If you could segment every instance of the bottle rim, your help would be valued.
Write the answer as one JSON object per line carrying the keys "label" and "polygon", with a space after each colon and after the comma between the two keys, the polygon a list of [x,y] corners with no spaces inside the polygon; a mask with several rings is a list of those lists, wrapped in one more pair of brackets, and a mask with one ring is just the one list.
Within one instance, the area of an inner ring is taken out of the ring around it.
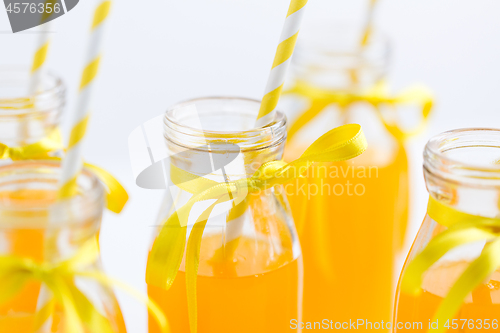
{"label": "bottle rim", "polygon": [[[458,184],[465,184],[469,186],[480,187],[500,187],[500,150],[498,156],[491,156],[491,149],[500,149],[500,129],[488,128],[464,128],[444,132],[431,138],[426,145],[424,151],[424,173]],[[456,156],[461,153],[465,156]]]}
{"label": "bottle rim", "polygon": [[[254,99],[238,97],[201,97],[178,103],[169,108],[166,112],[164,118],[164,138],[176,144],[188,148],[198,148],[205,143],[217,142],[236,143],[242,151],[249,151],[263,149],[280,144],[286,140],[286,118],[283,112],[277,110],[272,121],[267,125],[260,127],[255,127],[255,122],[260,106],[260,101]],[[195,118],[199,119],[198,125],[202,124],[209,118],[219,124],[214,128],[202,128],[192,125]],[[240,126],[240,130],[228,130],[224,123],[234,121],[233,126]],[[214,145],[209,148],[213,151]]]}
{"label": "bottle rim", "polygon": [[[22,204],[18,201],[4,198],[0,201],[0,213],[6,216],[11,216],[13,220],[9,219],[0,219],[0,229],[7,228],[37,229],[66,228],[77,227],[84,223],[98,223],[104,209],[105,193],[103,186],[96,176],[87,169],[83,169],[78,177],[77,182],[79,189],[79,194],[68,199],[54,202],[43,200],[33,202],[28,205]],[[0,192],[7,191],[20,191],[34,189],[53,191],[57,192],[61,170],[61,163],[56,161],[23,161],[5,165],[0,167]],[[49,220],[39,218],[48,212]],[[16,216],[22,217],[22,222],[17,221]]]}
{"label": "bottle rim", "polygon": [[12,96],[0,96],[0,119],[5,118],[16,118],[20,116],[27,117],[36,117],[43,113],[61,109],[65,104],[65,97],[66,89],[62,79],[50,72],[43,74],[40,79],[41,88],[37,91],[30,95],[28,91],[31,77],[31,72],[28,68],[20,66],[8,66],[0,67],[0,87],[4,86],[11,87],[14,85],[19,87],[25,91],[18,93]]}
{"label": "bottle rim", "polygon": [[387,73],[391,57],[392,51],[390,39],[387,35],[374,28],[367,43],[364,47],[360,45],[362,36],[361,26],[347,23],[335,23],[320,21],[301,32],[294,55],[293,60],[294,67],[300,77],[300,71],[310,70],[310,66],[332,70],[344,70],[354,68],[364,68],[377,70],[382,78]]}

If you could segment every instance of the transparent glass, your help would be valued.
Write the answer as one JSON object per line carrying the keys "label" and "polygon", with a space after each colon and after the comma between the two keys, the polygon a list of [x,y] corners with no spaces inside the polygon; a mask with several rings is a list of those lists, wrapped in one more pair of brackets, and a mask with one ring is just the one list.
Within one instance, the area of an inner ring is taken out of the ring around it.
{"label": "transparent glass", "polygon": [[310,168],[305,178],[297,180],[294,189],[287,192],[303,251],[305,272],[304,281],[304,322],[316,322],[326,318],[343,322],[359,318],[372,321],[390,321],[395,284],[395,258],[402,245],[408,217],[408,163],[404,144],[389,133],[384,126],[375,107],[365,102],[347,104],[325,101],[329,94],[362,95],[385,79],[389,60],[389,47],[385,38],[377,33],[373,34],[365,48],[360,46],[362,31],[351,27],[330,27],[322,25],[304,32],[300,38],[292,64],[292,82],[289,87],[307,87],[302,94],[286,94],[282,105],[293,127],[299,115],[312,107],[322,111],[289,139],[285,153],[285,160],[293,160],[302,154],[307,146],[322,134],[337,126],[349,123],[360,123],[368,141],[368,149],[362,155],[346,162],[317,164]]}
{"label": "transparent glass", "polygon": [[[232,332],[281,332],[287,330],[291,319],[299,319],[302,281],[301,253],[296,232],[286,199],[278,187],[249,195],[232,209],[231,203],[210,216],[202,238],[197,287],[198,311],[198,332]],[[281,159],[286,135],[286,120],[282,113],[278,112],[274,121],[265,127],[254,128],[255,118],[259,108],[259,101],[236,98],[206,98],[189,101],[172,107],[165,115],[165,137],[171,158],[165,166],[167,170],[171,164],[190,173],[221,183],[251,177],[263,163]],[[160,304],[169,319],[172,333],[189,332],[184,265],[185,257],[172,287],[168,291],[149,285],[148,290],[149,296]],[[175,186],[169,176],[169,188],[158,222],[166,219],[193,195]],[[222,168],[212,168],[209,162],[203,163],[203,156],[210,156],[215,165],[220,158],[235,153],[234,147],[238,147],[234,160]],[[149,333],[160,332],[156,323],[150,318]],[[194,208],[190,215],[197,217],[202,210]],[[188,237],[191,230],[188,226]]]}
{"label": "transparent glass", "polygon": [[[496,218],[500,217],[500,163],[500,131],[495,129],[462,129],[443,133],[430,140],[426,146],[424,153],[424,174],[427,188],[431,197],[461,212],[483,217]],[[414,325],[407,329],[395,327],[395,331],[427,331],[429,320],[432,320],[440,303],[449,290],[471,261],[477,258],[486,244],[482,241],[460,246],[447,253],[425,273],[422,286],[422,291],[418,297],[404,293],[398,288],[395,307],[395,322],[423,322],[422,328]],[[492,330],[493,319],[500,322],[500,271],[497,270],[465,299],[456,317],[459,328],[450,331],[456,332]],[[429,241],[447,229],[426,215],[406,260],[401,276],[404,275],[408,263],[428,245]],[[475,329],[471,329],[466,325],[462,329],[463,319],[473,320]],[[489,328],[479,329],[479,320],[489,319]]]}
{"label": "transparent glass", "polygon": [[[92,174],[85,171],[79,176],[78,183],[80,194],[69,200],[55,204],[60,167],[58,163],[44,162],[19,162],[0,167],[0,256],[11,256],[25,258],[49,265],[54,264],[73,257],[83,245],[95,238],[100,226],[104,202],[104,188]],[[45,286],[35,280],[31,280],[12,298],[0,304],[0,332],[32,333],[36,309],[49,299],[50,294]],[[111,289],[93,280],[78,276],[74,281],[83,293],[109,322],[115,332],[126,332],[125,326],[119,306]],[[54,316],[39,332],[72,333],[65,331],[63,325],[65,318],[57,305]],[[99,258],[81,269],[98,270],[102,269]]]}
{"label": "transparent glass", "polygon": [[[35,143],[46,137],[56,130],[59,124],[61,115],[65,104],[65,88],[61,80],[53,75],[47,74],[43,75],[40,79],[38,91],[30,93],[29,89],[31,77],[29,69],[17,69],[9,67],[10,68],[0,68],[0,143],[13,148]],[[0,159],[0,165],[4,164],[9,161]],[[55,154],[61,153],[59,152],[52,152]]]}

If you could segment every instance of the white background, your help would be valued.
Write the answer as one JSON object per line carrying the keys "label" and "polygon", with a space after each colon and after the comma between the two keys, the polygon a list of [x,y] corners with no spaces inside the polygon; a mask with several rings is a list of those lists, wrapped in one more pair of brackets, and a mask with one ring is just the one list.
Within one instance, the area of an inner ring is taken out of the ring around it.
{"label": "white background", "polygon": [[[137,126],[164,111],[169,105],[188,98],[211,95],[235,95],[260,98],[264,88],[288,5],[289,0],[212,0],[142,1],[120,0],[114,2],[105,41],[105,53],[97,85],[91,122],[85,145],[85,156],[87,160],[103,166],[117,176],[129,190],[131,200],[120,217],[106,212],[101,239],[104,267],[109,274],[145,291],[144,274],[153,221],[160,201],[160,193],[137,188],[132,178],[127,148],[127,136]],[[416,230],[425,211],[426,194],[421,171],[421,153],[425,142],[430,136],[446,130],[463,127],[496,127],[500,119],[500,19],[500,1],[494,0],[381,0],[376,15],[376,25],[391,37],[393,44],[392,65],[389,76],[392,87],[397,90],[415,82],[424,82],[436,93],[437,105],[429,131],[410,144],[414,200],[412,226]],[[74,10],[56,20],[48,62],[50,68],[64,79],[68,87],[68,113],[73,108],[94,4],[94,0],[82,0]],[[5,10],[0,9],[0,65],[18,64],[29,66],[35,46],[36,29],[12,35]],[[366,8],[367,0],[310,0],[304,25],[319,18],[331,20],[361,20]],[[118,291],[129,332],[145,332],[146,316],[144,307]]]}

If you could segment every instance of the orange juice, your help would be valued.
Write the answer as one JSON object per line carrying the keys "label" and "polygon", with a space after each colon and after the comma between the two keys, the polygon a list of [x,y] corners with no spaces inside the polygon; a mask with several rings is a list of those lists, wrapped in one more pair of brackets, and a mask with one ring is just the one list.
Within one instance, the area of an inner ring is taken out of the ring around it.
{"label": "orange juice", "polygon": [[[42,283],[35,281],[29,281],[15,296],[0,304],[0,332],[32,333],[39,295]],[[8,216],[9,226],[2,229],[2,222],[6,221],[0,215],[0,255],[10,255],[33,259],[41,263],[44,259],[44,248],[46,236],[46,225],[33,225],[29,227],[24,225],[12,226],[12,216]],[[20,210],[32,207],[46,207],[56,199],[56,191],[31,189],[26,190],[4,191],[0,192],[0,205],[4,204],[21,209],[14,215],[24,222],[29,222],[31,217],[39,217],[48,221],[49,215],[48,209],[43,211]],[[112,318],[113,326],[118,330],[115,332],[126,332],[121,312],[116,301],[111,301],[104,309],[106,318]],[[65,333],[63,328],[64,316],[61,310],[57,310],[52,319],[51,332]]]}
{"label": "orange juice", "polygon": [[[221,235],[205,236],[202,245],[197,287],[198,307],[198,333],[216,332],[220,333],[227,332],[249,333],[260,332],[281,332],[290,331],[290,320],[299,318],[299,288],[300,284],[299,267],[301,258],[294,259],[292,252],[288,250],[273,254],[271,245],[267,241],[246,237],[239,239],[236,254],[230,261],[227,257],[219,257],[216,252],[221,246]],[[148,286],[148,295],[159,304],[168,317],[172,333],[182,333],[189,332],[188,313],[186,294],[185,274],[182,266],[171,288],[167,291],[154,286]],[[150,317],[149,324],[149,333],[156,333],[160,331],[155,321]]]}
{"label": "orange juice", "polygon": [[[360,319],[368,320],[373,322],[390,321],[392,317],[394,262],[401,230],[406,223],[407,201],[407,162],[405,150],[401,144],[393,156],[392,161],[383,165],[375,164],[377,152],[370,148],[362,155],[350,161],[317,165],[313,166],[306,176],[286,191],[297,227],[304,257],[304,289],[303,322],[319,322],[325,319],[342,322]],[[309,195],[301,193],[300,186],[309,189]]]}
{"label": "orange juice", "polygon": [[[470,263],[466,261],[444,263],[430,269],[425,274],[420,295],[414,296],[401,293],[397,299],[395,318],[395,331],[422,332],[427,332],[429,328],[429,323],[433,318],[442,300],[458,277],[463,273]],[[455,317],[447,323],[437,323],[441,326],[450,325],[449,332],[467,332],[471,331],[484,332],[494,331],[500,327],[500,272],[496,271],[492,276],[468,296]]]}
{"label": "orange juice", "polygon": [[[41,282],[34,281],[30,281],[19,291],[17,295],[5,303],[0,304],[0,332],[32,332],[32,328],[34,316],[33,315],[36,311],[38,297],[40,290]],[[7,233],[7,239],[12,245],[10,253],[29,258],[41,261],[43,256],[43,230],[28,230],[13,230]]]}
{"label": "orange juice", "polygon": [[[0,317],[5,317],[0,320],[0,325],[1,331],[9,332],[15,328],[17,332],[31,332],[34,317],[33,315],[36,311],[38,297],[40,290],[40,282],[34,281],[30,281],[18,294],[7,302],[0,305]],[[44,229],[14,228],[3,230],[5,240],[5,244],[9,245],[7,252],[14,255],[30,258],[40,262],[43,260],[44,246]],[[12,205],[21,206],[28,206],[31,204],[38,204],[44,201],[48,202],[55,199],[54,192],[39,190],[20,190],[18,191],[0,192],[0,201],[8,202]],[[9,315],[15,313],[14,317]]]}

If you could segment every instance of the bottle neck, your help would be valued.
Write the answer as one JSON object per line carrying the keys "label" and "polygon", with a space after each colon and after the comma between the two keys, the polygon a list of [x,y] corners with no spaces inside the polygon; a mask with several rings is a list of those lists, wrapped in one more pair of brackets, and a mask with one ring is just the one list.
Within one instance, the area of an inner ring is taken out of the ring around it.
{"label": "bottle neck", "polygon": [[4,117],[0,117],[0,143],[12,148],[17,147],[21,147],[39,142],[43,139],[48,137],[59,129],[59,119],[46,119],[46,114],[43,115],[30,117],[18,116],[16,119]]}
{"label": "bottle neck", "polygon": [[500,157],[500,131],[492,129],[463,129],[443,133],[430,140],[424,151],[424,174],[429,194],[438,201],[467,214],[492,218],[500,218],[500,165],[498,161]]}
{"label": "bottle neck", "polygon": [[170,163],[182,170],[201,177],[206,176],[218,182],[232,181],[251,176],[264,163],[281,158],[286,137],[286,119],[282,112],[276,112],[274,120],[269,124],[260,128],[255,128],[255,120],[260,105],[259,101],[237,98],[202,98],[179,104],[171,108],[166,114],[164,120],[164,134],[169,152]]}
{"label": "bottle neck", "polygon": [[19,162],[15,164],[0,167],[0,235],[1,242],[0,255],[14,255],[49,262],[56,262],[67,259],[77,254],[80,248],[86,243],[95,239],[99,229],[104,205],[104,190],[96,177],[86,171],[82,172],[77,181],[78,188],[77,195],[67,200],[57,202],[57,192],[60,167],[60,163],[40,162]]}
{"label": "bottle neck", "polygon": [[293,60],[293,68],[292,72],[295,79],[309,85],[323,89],[335,91],[355,92],[364,91],[371,88],[381,80],[385,79],[389,63],[389,48],[388,43],[384,37],[375,33],[370,39],[368,45],[360,46],[359,32],[353,28],[335,28],[319,34],[323,38],[319,39],[316,35],[309,36],[305,34],[298,44]]}
{"label": "bottle neck", "polygon": [[386,68],[377,65],[363,62],[359,60],[359,55],[355,54],[350,55],[338,54],[329,54],[321,57],[321,60],[314,62],[313,57],[310,59],[298,59],[294,65],[292,71],[294,80],[313,87],[330,91],[334,91],[352,93],[364,92],[386,78]]}
{"label": "bottle neck", "polygon": [[0,69],[0,143],[12,147],[19,147],[38,142],[49,135],[57,129],[65,102],[65,89],[61,79],[51,75],[46,75],[40,78],[37,90],[33,92],[29,91],[32,79],[28,70],[6,69]]}

